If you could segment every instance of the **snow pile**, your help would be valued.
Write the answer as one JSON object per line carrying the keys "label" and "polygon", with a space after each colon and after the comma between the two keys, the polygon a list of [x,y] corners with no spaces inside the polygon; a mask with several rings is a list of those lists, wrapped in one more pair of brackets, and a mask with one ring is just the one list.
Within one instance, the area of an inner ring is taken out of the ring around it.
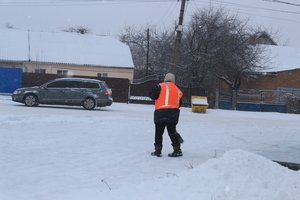
{"label": "snow pile", "polygon": [[207,160],[209,161],[180,174],[172,174],[171,178],[159,179],[154,182],[149,182],[136,187],[124,188],[118,191],[109,191],[113,194],[107,199],[141,199],[141,195],[143,200],[164,199],[180,200],[184,199],[228,200],[300,200],[300,172],[290,170],[261,156],[240,150],[231,150],[226,153],[220,158]]}
{"label": "snow pile", "polygon": [[205,97],[198,97],[200,98],[196,98],[192,99],[192,104],[197,105],[208,105],[207,98]]}

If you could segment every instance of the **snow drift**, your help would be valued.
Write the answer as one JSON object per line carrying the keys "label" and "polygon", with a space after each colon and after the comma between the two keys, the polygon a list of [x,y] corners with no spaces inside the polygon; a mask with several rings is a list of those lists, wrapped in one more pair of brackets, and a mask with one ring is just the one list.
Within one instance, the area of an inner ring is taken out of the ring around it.
{"label": "snow drift", "polygon": [[195,167],[191,166],[190,170],[177,174],[173,174],[171,178],[160,179],[134,187],[124,188],[118,191],[113,191],[109,199],[141,199],[142,195],[144,200],[163,199],[167,199],[180,200],[184,199],[235,200],[239,199],[246,200],[295,200],[300,199],[300,171],[296,172],[288,169],[261,156],[241,150],[230,150],[221,157],[209,160],[203,164]]}

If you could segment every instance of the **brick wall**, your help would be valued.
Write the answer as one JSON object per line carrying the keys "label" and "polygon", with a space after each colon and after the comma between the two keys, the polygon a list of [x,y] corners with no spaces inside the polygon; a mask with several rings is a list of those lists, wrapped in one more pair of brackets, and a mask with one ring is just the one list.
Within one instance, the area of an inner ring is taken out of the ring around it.
{"label": "brick wall", "polygon": [[242,84],[240,89],[254,89],[271,90],[275,90],[280,87],[289,88],[300,88],[300,69],[294,69],[296,70],[291,70],[287,71],[279,72],[275,74],[271,74],[262,76],[254,79],[253,78],[249,78],[245,80],[242,81]]}

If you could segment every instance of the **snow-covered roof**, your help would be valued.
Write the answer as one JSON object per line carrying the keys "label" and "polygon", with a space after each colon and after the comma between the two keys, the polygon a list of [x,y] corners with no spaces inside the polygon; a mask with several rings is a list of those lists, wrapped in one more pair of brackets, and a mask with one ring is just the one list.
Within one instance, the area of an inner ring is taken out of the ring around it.
{"label": "snow-covered roof", "polygon": [[64,32],[58,33],[24,31],[13,29],[0,29],[0,60],[19,61],[26,61],[30,59],[31,61],[55,63],[102,66],[117,67],[124,67],[133,68],[134,66],[130,50],[128,46],[113,37],[107,36],[98,36],[86,34],[68,33]]}
{"label": "snow-covered roof", "polygon": [[265,45],[261,45],[265,50],[266,56],[268,60],[268,62],[265,66],[268,67],[260,72],[277,72],[291,70],[300,68],[300,48],[291,47],[283,46]]}

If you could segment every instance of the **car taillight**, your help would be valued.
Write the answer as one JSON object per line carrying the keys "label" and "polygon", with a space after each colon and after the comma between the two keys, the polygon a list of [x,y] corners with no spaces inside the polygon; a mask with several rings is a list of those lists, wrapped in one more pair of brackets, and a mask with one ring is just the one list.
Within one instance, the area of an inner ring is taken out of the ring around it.
{"label": "car taillight", "polygon": [[109,96],[109,92],[110,91],[106,90],[102,93],[107,96],[108,94]]}

